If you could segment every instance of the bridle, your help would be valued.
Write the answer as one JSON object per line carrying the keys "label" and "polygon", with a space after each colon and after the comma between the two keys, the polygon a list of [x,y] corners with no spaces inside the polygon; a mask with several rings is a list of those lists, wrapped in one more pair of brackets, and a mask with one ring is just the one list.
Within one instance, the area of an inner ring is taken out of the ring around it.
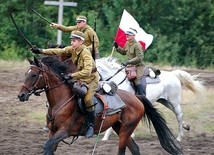
{"label": "bridle", "polygon": [[[125,68],[125,67],[126,66],[122,67],[119,69],[118,69],[116,73],[113,73],[115,74],[111,76],[104,81],[109,81],[110,80],[114,77]],[[117,84],[118,86],[124,82],[126,80],[127,76],[125,76],[122,81]],[[102,76],[99,72],[101,79],[102,81]]]}
{"label": "bridle", "polygon": [[[48,84],[47,79],[44,73],[45,71],[45,70],[35,65],[31,65],[30,68],[35,68],[39,70],[38,75],[31,87],[27,87],[24,83],[22,85],[25,89],[29,91],[29,95],[32,95],[33,94],[37,96],[41,96],[40,95],[42,92],[52,90],[58,87],[64,83],[66,82],[64,81],[63,81],[56,85],[57,86],[49,87]],[[44,86],[44,88],[40,88],[38,87],[39,83],[42,78],[44,79],[45,88]]]}

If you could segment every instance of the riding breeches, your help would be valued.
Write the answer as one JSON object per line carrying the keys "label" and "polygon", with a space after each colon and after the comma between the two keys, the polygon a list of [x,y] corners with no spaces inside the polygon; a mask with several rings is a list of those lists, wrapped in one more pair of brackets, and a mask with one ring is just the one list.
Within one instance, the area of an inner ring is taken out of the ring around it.
{"label": "riding breeches", "polygon": [[96,79],[96,78],[89,84],[88,85],[88,90],[85,97],[84,96],[84,101],[86,108],[87,111],[90,112],[94,110],[94,106],[92,98],[95,94],[98,87],[98,85],[99,79]]}

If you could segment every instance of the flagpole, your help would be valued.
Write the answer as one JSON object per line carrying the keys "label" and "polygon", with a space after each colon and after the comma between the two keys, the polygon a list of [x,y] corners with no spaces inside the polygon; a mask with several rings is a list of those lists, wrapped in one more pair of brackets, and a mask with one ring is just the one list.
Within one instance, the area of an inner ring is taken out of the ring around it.
{"label": "flagpole", "polygon": [[112,57],[115,50],[115,47],[113,45],[112,51],[110,55],[110,57]]}

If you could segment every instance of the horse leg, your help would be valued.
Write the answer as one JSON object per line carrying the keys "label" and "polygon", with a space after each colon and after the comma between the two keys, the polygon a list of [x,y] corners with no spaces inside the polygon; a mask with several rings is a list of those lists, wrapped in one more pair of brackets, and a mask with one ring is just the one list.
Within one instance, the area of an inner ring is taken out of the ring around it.
{"label": "horse leg", "polygon": [[130,137],[127,141],[127,146],[130,150],[133,155],[140,155],[140,151],[139,147],[136,143],[133,138]]}
{"label": "horse leg", "polygon": [[119,142],[118,155],[125,155],[126,147],[127,146],[133,155],[140,155],[140,151],[139,147],[135,142],[133,139],[134,138],[131,138],[130,134],[120,134],[119,137]]}
{"label": "horse leg", "polygon": [[178,122],[179,132],[178,137],[177,135],[177,139],[180,143],[182,140],[183,135],[184,137],[183,126],[183,122],[184,124],[183,119],[183,115],[180,104],[175,107],[174,108],[174,112],[176,116]]}
{"label": "horse leg", "polygon": [[[178,123],[179,133],[177,137],[177,140],[180,141],[181,141],[184,134],[183,132],[183,128],[182,127],[184,126],[185,122],[183,122],[183,115],[180,104],[180,100],[177,96],[176,98],[171,98],[171,101],[166,100],[162,98],[157,100],[157,102],[161,103],[163,105],[172,111],[176,116],[177,121]],[[178,96],[180,96],[179,94]]]}
{"label": "horse leg", "polygon": [[103,142],[104,140],[108,140],[109,138],[109,137],[113,131],[112,132],[113,129],[111,127],[107,129],[105,133],[103,139],[102,137]]}
{"label": "horse leg", "polygon": [[[181,142],[183,135],[184,137],[183,129],[184,127],[187,131],[188,130],[190,129],[189,125],[184,122],[183,119],[183,115],[180,103],[181,101],[181,97],[180,99],[181,94],[179,93],[169,96],[169,100],[167,100],[163,98],[158,99],[158,100],[156,101],[160,103],[172,111],[176,116],[177,121],[178,123],[179,133],[177,137],[177,140]],[[180,92],[179,90],[178,92]]]}
{"label": "horse leg", "polygon": [[[110,135],[113,133],[113,129],[111,127],[107,129],[102,139],[102,141],[108,140]],[[133,139],[135,136],[134,131],[131,136]]]}
{"label": "horse leg", "polygon": [[134,142],[133,138],[131,138],[131,136],[134,130],[137,125],[138,124],[131,126],[133,127],[128,127],[123,125],[123,126],[122,128],[120,123],[120,125],[116,124],[113,127],[112,125],[113,130],[118,134],[119,138],[119,144],[118,151],[118,155],[125,155],[126,147],[127,145],[133,155],[140,155],[139,149],[138,145]]}
{"label": "horse leg", "polygon": [[55,151],[57,146],[59,142],[68,137],[68,134],[66,130],[58,130],[45,144],[44,149],[44,153],[42,154],[47,155],[54,155],[54,151]]}

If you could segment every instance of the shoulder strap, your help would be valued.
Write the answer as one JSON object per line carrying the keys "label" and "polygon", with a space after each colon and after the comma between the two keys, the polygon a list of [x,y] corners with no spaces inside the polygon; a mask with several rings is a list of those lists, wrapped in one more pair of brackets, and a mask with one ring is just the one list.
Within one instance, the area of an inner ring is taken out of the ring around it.
{"label": "shoulder strap", "polygon": [[80,56],[81,52],[82,54],[83,48],[82,51],[77,55],[77,59],[75,63],[76,67],[77,66]]}

